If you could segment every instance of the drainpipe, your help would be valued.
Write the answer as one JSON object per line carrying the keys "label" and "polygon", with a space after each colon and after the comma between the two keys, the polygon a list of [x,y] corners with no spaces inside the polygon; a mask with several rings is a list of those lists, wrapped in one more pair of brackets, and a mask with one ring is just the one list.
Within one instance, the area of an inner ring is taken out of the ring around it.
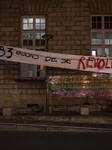
{"label": "drainpipe", "polygon": [[[46,114],[49,114],[49,100],[48,87],[48,77],[46,72],[46,98],[45,111]],[[53,39],[53,35],[50,35],[46,34],[41,37],[44,39],[45,39],[45,51],[48,52],[48,42],[52,37]]]}

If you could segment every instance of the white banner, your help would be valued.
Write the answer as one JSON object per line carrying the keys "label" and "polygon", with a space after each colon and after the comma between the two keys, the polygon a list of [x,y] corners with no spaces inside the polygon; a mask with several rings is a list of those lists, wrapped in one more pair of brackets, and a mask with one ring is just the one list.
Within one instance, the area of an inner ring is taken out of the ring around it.
{"label": "white banner", "polygon": [[6,46],[0,45],[0,59],[2,60],[18,62],[23,63],[33,64],[46,66],[53,67],[64,68],[78,70],[95,72],[104,73],[112,73],[112,57],[98,57],[90,56],[72,55],[64,54],[54,53],[39,51],[31,50],[20,48],[18,48],[10,46]]}

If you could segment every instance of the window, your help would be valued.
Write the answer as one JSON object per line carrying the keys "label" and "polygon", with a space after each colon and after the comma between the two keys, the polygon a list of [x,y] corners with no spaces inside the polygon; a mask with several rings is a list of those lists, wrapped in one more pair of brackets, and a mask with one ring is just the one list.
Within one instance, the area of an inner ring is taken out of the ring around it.
{"label": "window", "polygon": [[[46,26],[46,18],[43,16],[38,16],[36,17],[23,17],[22,20],[22,30],[21,43],[22,47],[27,49],[34,50],[38,50],[45,51],[45,39],[44,39],[41,37],[45,34]],[[37,65],[25,64],[22,63],[21,66],[21,77],[45,77],[45,68],[46,67],[42,66],[41,67]]]}
{"label": "window", "polygon": [[46,26],[46,22],[45,17],[34,17],[30,18],[27,17],[23,18],[22,19],[22,47],[24,47],[32,49],[37,49],[35,48],[42,50],[40,49],[45,49],[45,41],[42,37],[45,33]]}
{"label": "window", "polygon": [[97,15],[93,16],[91,16],[91,43],[92,55],[96,56],[105,57],[112,56],[112,16],[108,15],[110,16],[102,15],[101,16],[99,15],[95,16]]}

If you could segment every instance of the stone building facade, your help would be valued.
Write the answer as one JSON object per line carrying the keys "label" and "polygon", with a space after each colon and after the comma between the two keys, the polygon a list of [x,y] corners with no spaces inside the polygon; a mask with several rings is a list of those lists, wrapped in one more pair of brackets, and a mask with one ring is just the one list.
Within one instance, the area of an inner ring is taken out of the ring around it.
{"label": "stone building facade", "polygon": [[[53,35],[53,38],[49,40],[48,47],[48,51],[51,52],[68,54],[79,55],[92,55],[91,46],[91,16],[94,15],[112,15],[112,4],[111,0],[0,0],[0,45],[8,45],[16,47],[23,47],[22,42],[22,18],[25,17],[30,17],[30,18],[38,16],[44,16],[46,19],[46,24],[45,33],[49,35]],[[46,105],[46,80],[41,80],[32,78],[25,80],[20,79],[21,69],[21,64],[19,63],[0,60],[0,108],[9,107],[14,108],[18,108],[27,107],[27,104],[31,104],[36,103],[40,105]],[[52,68],[47,68],[48,74],[52,75],[54,71],[55,72],[61,72],[60,70]],[[72,98],[71,105],[82,103],[83,100],[79,101]],[[108,103],[103,100],[96,101],[95,98],[93,104]],[[65,98],[62,103],[63,103],[69,100]],[[73,71],[73,75],[77,72]],[[64,73],[66,74],[66,70],[64,70]],[[108,102],[110,103],[110,99]],[[58,102],[58,104],[62,101]],[[71,73],[72,75],[72,70]]]}

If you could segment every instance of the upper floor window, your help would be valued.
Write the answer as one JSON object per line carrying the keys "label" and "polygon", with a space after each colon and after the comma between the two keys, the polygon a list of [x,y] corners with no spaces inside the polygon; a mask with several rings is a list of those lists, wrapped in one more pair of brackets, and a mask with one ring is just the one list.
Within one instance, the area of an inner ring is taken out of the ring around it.
{"label": "upper floor window", "polygon": [[108,15],[93,15],[95,16],[91,16],[91,43],[92,55],[97,56],[105,57],[106,56],[112,56],[112,16]]}

